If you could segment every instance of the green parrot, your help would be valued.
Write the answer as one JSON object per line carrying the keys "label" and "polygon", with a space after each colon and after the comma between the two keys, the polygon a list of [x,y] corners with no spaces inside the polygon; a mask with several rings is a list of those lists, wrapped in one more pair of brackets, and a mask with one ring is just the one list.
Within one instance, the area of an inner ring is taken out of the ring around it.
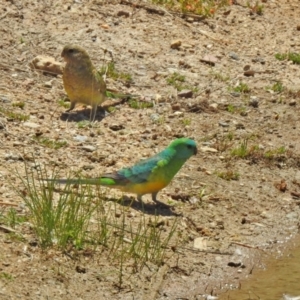
{"label": "green parrot", "polygon": [[124,192],[137,194],[137,198],[141,203],[142,199],[142,196],[150,193],[152,196],[152,200],[157,203],[157,195],[160,190],[167,186],[186,161],[193,155],[197,155],[197,146],[194,140],[186,138],[180,138],[171,142],[171,144],[165,149],[151,158],[143,160],[131,167],[125,168],[112,173],[104,174],[99,178],[73,179],[46,179],[46,181],[50,181],[62,184],[80,184],[99,185],[119,189]]}

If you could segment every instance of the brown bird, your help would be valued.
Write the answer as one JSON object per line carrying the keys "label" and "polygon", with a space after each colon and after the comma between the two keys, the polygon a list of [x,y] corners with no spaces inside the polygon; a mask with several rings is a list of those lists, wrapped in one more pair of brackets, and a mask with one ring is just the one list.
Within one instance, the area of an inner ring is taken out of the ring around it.
{"label": "brown bird", "polygon": [[77,102],[80,103],[92,106],[91,116],[91,120],[94,121],[97,110],[97,106],[101,104],[105,99],[106,89],[106,85],[100,73],[95,69],[87,52],[82,47],[75,45],[66,45],[63,50],[61,56],[65,59],[66,63],[63,73],[63,81],[66,92],[71,103],[71,105],[67,112],[73,110]]}

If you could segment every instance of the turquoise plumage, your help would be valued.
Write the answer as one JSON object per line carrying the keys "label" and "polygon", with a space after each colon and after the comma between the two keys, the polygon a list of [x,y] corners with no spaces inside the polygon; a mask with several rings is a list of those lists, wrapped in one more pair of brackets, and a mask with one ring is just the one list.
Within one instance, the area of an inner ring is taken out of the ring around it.
{"label": "turquoise plumage", "polygon": [[165,149],[151,158],[141,161],[131,167],[121,169],[121,170],[112,173],[104,174],[98,178],[74,179],[47,179],[47,181],[53,181],[62,184],[85,184],[100,185],[119,189],[125,192],[137,194],[138,200],[141,201],[144,194],[151,193],[153,201],[157,202],[157,193],[162,189],[167,186],[186,161],[193,155],[197,154],[197,147],[194,140],[186,138],[181,138],[175,140]]}

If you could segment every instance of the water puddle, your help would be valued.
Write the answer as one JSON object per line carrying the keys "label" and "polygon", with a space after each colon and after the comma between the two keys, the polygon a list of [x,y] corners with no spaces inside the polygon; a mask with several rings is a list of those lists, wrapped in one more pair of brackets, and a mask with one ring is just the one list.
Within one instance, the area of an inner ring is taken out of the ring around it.
{"label": "water puddle", "polygon": [[268,262],[267,263],[267,270],[261,270],[253,271],[253,275],[247,280],[241,282],[241,289],[229,291],[219,297],[218,300],[292,300],[300,300],[300,239],[298,238],[297,247],[285,255],[276,260],[274,259]]}

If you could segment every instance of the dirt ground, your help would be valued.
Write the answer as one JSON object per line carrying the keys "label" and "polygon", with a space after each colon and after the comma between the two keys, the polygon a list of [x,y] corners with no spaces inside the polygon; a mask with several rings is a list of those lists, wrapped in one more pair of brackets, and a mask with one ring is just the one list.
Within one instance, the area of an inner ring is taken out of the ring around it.
{"label": "dirt ground", "polygon": [[[168,187],[161,191],[158,196],[161,201],[167,203],[172,200],[172,209],[157,208],[158,215],[166,220],[179,218],[178,230],[187,242],[168,254],[162,267],[151,263],[135,274],[129,265],[124,266],[125,277],[122,287],[117,286],[118,274],[102,254],[83,255],[76,259],[53,249],[43,251],[32,242],[33,236],[28,225],[19,225],[16,230],[22,232],[24,239],[20,241],[11,238],[2,225],[0,233],[0,299],[205,299],[230,289],[239,287],[240,280],[248,277],[254,268],[265,268],[265,259],[291,246],[299,228],[300,182],[300,148],[298,128],[299,117],[300,66],[287,60],[280,61],[275,58],[276,53],[300,52],[300,1],[265,0],[262,16],[252,10],[241,0],[236,4],[218,11],[214,18],[198,19],[192,16],[183,18],[164,9],[149,10],[150,3],[140,0],[136,6],[130,5],[130,1],[69,1],[65,0],[49,1],[14,0],[0,2],[1,57],[0,61],[0,209],[4,210],[14,206],[21,215],[27,209],[10,185],[16,181],[16,170],[25,177],[24,163],[33,163],[27,158],[32,154],[38,163],[50,169],[56,166],[68,172],[80,171],[87,176],[94,176],[130,165],[161,150],[177,137],[186,136],[195,139],[199,149],[198,154],[187,162]],[[69,116],[58,102],[65,97],[61,75],[55,76],[30,68],[30,63],[37,55],[47,55],[62,63],[61,50],[68,43],[81,45],[87,50],[94,64],[99,67],[108,62],[112,53],[117,71],[132,75],[132,82],[125,84],[120,80],[106,79],[109,89],[137,95],[141,101],[155,104],[151,108],[135,109],[126,102],[116,105],[114,110],[103,118],[100,109],[94,127],[77,126],[80,121],[88,120],[90,109],[79,105]],[[180,93],[168,80],[175,72],[184,76],[183,88],[190,91]],[[66,141],[65,146],[55,150],[37,141],[37,135],[55,141]],[[148,194],[144,198],[147,215],[152,216],[155,205]],[[29,120],[23,121],[8,115],[7,111],[30,116]],[[131,218],[138,218],[141,211],[134,205],[128,208]],[[243,158],[233,149],[248,149],[248,155]],[[250,91],[238,90],[242,83]],[[202,243],[195,247],[196,240]]]}

